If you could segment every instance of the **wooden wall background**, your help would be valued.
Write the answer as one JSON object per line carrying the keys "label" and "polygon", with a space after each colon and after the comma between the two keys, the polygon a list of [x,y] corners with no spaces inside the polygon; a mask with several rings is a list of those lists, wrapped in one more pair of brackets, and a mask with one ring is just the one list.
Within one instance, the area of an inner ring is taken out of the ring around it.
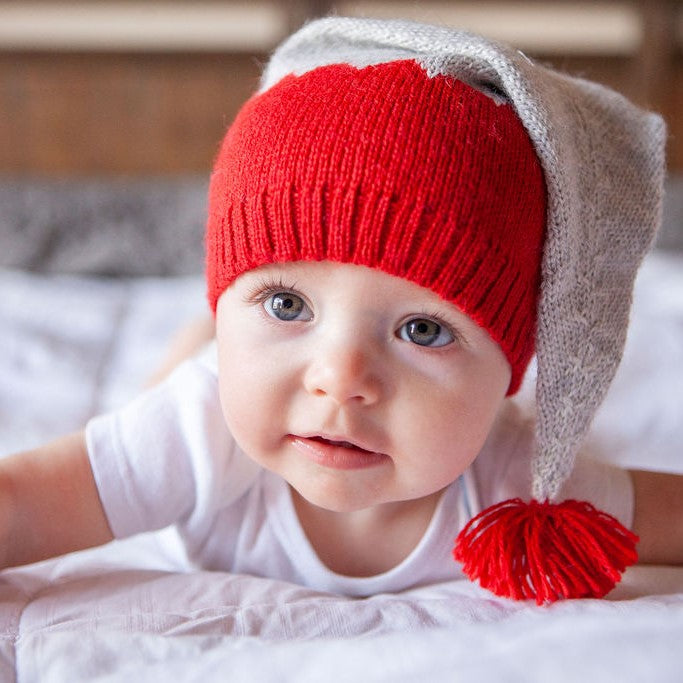
{"label": "wooden wall background", "polygon": [[[255,86],[269,48],[308,17],[333,11],[371,14],[396,11],[396,2],[342,3],[305,1],[275,2],[271,8],[280,23],[271,33],[238,29],[224,45],[216,38],[185,42],[182,32],[147,46],[145,35],[130,34],[107,39],[84,24],[75,38],[58,23],[80,4],[43,1],[38,3],[0,2],[0,173],[15,175],[153,175],[207,173],[224,129]],[[622,3],[641,24],[639,41],[631,48],[589,46],[589,50],[559,47],[551,36],[530,48],[521,46],[530,56],[612,86],[640,104],[662,112],[670,127],[669,161],[672,171],[683,171],[683,39],[683,2],[670,0]],[[413,16],[438,19],[459,3],[404,2],[398,9],[409,9]],[[156,3],[159,8],[175,6],[249,10],[256,3],[164,3]],[[23,12],[24,24],[8,25],[18,7]],[[33,7],[35,26],[25,26],[28,6]],[[117,3],[129,12],[136,3],[127,2]],[[479,6],[502,7],[502,3],[479,2]],[[154,8],[154,0],[136,4]],[[267,3],[261,2],[258,11],[268,11]],[[97,6],[99,0],[79,5]]]}

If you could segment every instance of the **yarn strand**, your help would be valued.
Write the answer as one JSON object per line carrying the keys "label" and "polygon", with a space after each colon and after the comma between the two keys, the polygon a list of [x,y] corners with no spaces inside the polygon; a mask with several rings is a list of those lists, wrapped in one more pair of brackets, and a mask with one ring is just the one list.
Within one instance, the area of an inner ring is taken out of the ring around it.
{"label": "yarn strand", "polygon": [[533,500],[528,503],[516,498],[494,505],[470,520],[458,536],[453,553],[455,559],[463,564],[463,571],[471,579],[500,596],[523,600],[533,599],[540,605],[568,598],[601,598],[617,584],[625,568],[637,561],[636,544],[639,538],[610,515],[583,501],[569,500],[557,504]]}

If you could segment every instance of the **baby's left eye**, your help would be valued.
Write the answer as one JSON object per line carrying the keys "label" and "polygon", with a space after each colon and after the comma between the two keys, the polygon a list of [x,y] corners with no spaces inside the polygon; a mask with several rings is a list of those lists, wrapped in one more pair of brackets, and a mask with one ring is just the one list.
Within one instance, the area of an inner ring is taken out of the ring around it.
{"label": "baby's left eye", "polygon": [[312,317],[312,313],[302,297],[292,292],[284,291],[274,293],[267,297],[263,303],[263,307],[270,316],[284,322],[297,321],[309,321]]}
{"label": "baby's left eye", "polygon": [[455,339],[452,333],[445,327],[433,320],[424,318],[415,318],[408,321],[401,326],[398,331],[398,335],[402,340],[411,342],[421,346],[434,347],[440,347],[452,343]]}

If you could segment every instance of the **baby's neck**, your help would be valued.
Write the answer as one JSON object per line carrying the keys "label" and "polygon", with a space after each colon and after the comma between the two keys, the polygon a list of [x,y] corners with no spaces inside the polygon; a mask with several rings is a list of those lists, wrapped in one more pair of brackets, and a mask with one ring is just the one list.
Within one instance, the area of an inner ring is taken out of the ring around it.
{"label": "baby's neck", "polygon": [[305,534],[322,563],[335,573],[356,577],[369,577],[389,571],[408,557],[421,540],[430,525],[441,491],[420,499],[388,503],[352,512],[334,512],[314,505],[306,500],[296,490],[291,489],[294,507]]}

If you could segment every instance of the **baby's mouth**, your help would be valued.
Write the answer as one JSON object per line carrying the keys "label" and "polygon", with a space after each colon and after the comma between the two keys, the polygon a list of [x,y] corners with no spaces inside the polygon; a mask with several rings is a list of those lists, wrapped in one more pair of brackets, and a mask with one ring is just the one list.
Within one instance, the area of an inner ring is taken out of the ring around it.
{"label": "baby's mouth", "polygon": [[373,451],[346,440],[328,438],[320,435],[304,436],[291,435],[291,442],[301,453],[321,465],[335,469],[361,469],[374,466],[385,462],[390,458],[385,454]]}
{"label": "baby's mouth", "polygon": [[373,453],[370,451],[357,445],[347,441],[337,441],[320,436],[316,436],[314,437],[309,437],[311,441],[316,441],[328,445],[340,447],[352,450],[358,450],[367,453]]}

